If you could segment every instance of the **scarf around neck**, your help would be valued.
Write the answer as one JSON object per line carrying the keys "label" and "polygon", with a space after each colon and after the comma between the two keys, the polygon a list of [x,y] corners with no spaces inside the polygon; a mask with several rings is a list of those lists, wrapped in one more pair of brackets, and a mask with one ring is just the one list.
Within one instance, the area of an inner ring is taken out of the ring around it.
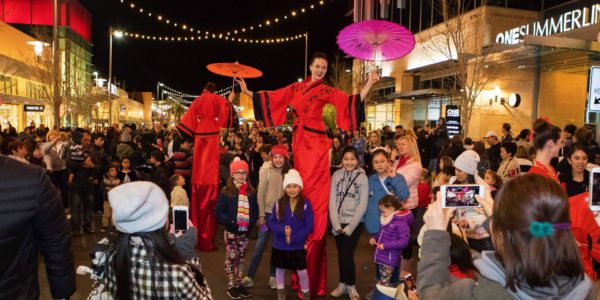
{"label": "scarf around neck", "polygon": [[[238,231],[243,232],[247,232],[249,225],[249,203],[247,195],[247,183],[244,183],[239,186],[238,206],[237,209],[237,219]],[[236,185],[237,187],[237,182]]]}

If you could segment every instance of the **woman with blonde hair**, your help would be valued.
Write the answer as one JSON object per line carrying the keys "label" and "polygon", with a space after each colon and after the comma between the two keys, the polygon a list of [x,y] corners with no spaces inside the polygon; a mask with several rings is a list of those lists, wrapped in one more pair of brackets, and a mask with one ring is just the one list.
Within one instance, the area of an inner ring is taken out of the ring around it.
{"label": "woman with blonde hair", "polygon": [[47,135],[47,142],[42,144],[41,147],[42,152],[47,171],[54,185],[60,190],[64,208],[69,208],[69,193],[68,180],[69,172],[67,168],[66,153],[68,146],[68,138],[67,133],[54,130],[50,130]]}
{"label": "woman with blonde hair", "polygon": [[[392,152],[391,158],[393,163],[393,166],[397,173],[403,176],[407,184],[410,194],[405,203],[405,209],[415,210],[418,205],[418,185],[420,180],[422,169],[420,155],[416,139],[408,135],[403,136],[395,140],[396,148]],[[410,273],[410,269],[412,257],[412,242],[404,249],[401,262],[401,278]]]}

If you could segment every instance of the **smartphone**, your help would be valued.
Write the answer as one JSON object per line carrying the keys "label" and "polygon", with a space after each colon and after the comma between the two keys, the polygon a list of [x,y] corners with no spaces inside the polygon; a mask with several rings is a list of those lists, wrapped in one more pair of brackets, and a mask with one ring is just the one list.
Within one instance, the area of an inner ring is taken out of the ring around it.
{"label": "smartphone", "polygon": [[405,283],[409,291],[416,292],[417,289],[415,281],[412,275],[413,274],[409,274],[404,277],[404,279]]}
{"label": "smartphone", "polygon": [[588,200],[589,198],[590,211],[600,211],[600,167],[594,167],[591,172],[590,176],[589,193]]}
{"label": "smartphone", "polygon": [[440,189],[442,197],[442,207],[481,207],[475,198],[475,195],[479,195],[480,197],[484,197],[484,185],[479,185],[469,184],[467,185],[443,185]]}
{"label": "smartphone", "polygon": [[188,208],[187,206],[175,206],[172,208],[173,216],[173,221],[175,232],[180,231],[187,231],[188,227],[188,217],[189,213]]}

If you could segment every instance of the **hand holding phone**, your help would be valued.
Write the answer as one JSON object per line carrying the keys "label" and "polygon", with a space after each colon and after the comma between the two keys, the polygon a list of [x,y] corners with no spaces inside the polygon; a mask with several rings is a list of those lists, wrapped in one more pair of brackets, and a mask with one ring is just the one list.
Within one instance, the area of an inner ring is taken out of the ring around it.
{"label": "hand holding phone", "polygon": [[186,206],[175,206],[172,208],[173,214],[173,220],[174,228],[175,232],[182,231],[187,231],[189,223],[189,219],[188,215],[189,215],[188,207]]}
{"label": "hand holding phone", "polygon": [[412,292],[416,292],[416,290],[417,290],[415,281],[412,275],[413,274],[409,274],[404,277],[404,280],[407,286],[408,290]]}
{"label": "hand holding phone", "polygon": [[478,195],[483,198],[485,190],[483,185],[465,184],[467,185],[444,185],[440,187],[440,190],[442,198],[442,207],[444,208],[451,207],[455,208],[464,207],[469,208],[478,207],[482,207],[474,196]]}

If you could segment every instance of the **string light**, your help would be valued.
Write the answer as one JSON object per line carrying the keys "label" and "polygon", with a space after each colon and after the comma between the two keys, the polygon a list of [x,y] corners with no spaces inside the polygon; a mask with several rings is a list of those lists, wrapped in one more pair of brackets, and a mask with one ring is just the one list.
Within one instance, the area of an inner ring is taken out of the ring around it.
{"label": "string light", "polygon": [[[276,23],[281,23],[280,21],[291,19],[307,12],[306,7],[302,7],[298,10],[294,9],[290,10],[289,14],[285,14],[277,17],[268,18],[263,22],[257,24],[245,26],[233,29],[226,33],[229,36],[232,31],[234,35],[237,34],[255,30],[257,28],[262,28],[263,25],[270,26]],[[185,25],[190,23],[180,22],[176,22],[169,19],[160,14],[154,14],[148,10],[138,6],[140,10],[136,10],[141,14],[151,17],[161,24],[164,18],[166,24],[188,32],[195,32],[194,26]],[[327,3],[323,0],[318,1],[313,1],[309,6],[311,10],[312,10]],[[136,4],[133,2],[127,2],[123,0],[119,2],[135,10]],[[196,33],[200,34],[203,30],[197,30]],[[217,32],[215,33],[219,34],[222,32]],[[157,17],[152,17],[154,15]]]}
{"label": "string light", "polygon": [[138,39],[158,41],[178,41],[176,42],[196,41],[212,39],[219,39],[234,42],[248,44],[272,44],[290,42],[305,38],[306,34],[304,33],[291,36],[278,37],[262,39],[257,39],[225,36],[221,33],[217,34],[214,33],[210,34],[207,31],[205,35],[189,36],[162,36],[127,32],[123,32],[124,36],[127,37]]}

